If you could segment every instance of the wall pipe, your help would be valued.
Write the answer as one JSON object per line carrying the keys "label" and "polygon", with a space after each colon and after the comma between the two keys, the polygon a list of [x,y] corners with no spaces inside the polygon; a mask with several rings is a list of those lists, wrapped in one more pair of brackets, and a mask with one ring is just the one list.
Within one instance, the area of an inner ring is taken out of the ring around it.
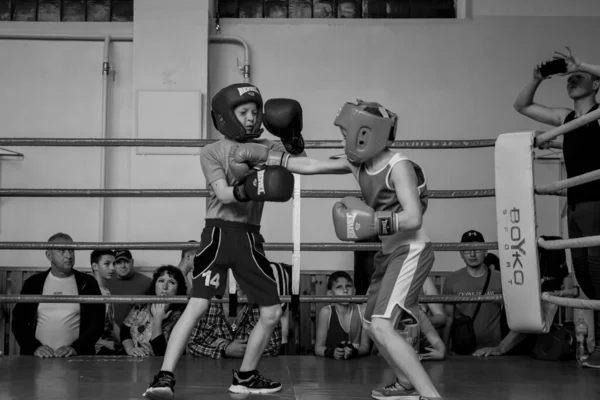
{"label": "wall pipe", "polygon": [[[5,40],[29,40],[52,41],[105,41],[107,35],[94,35],[84,34],[80,35],[72,34],[56,34],[52,33],[44,34],[10,33],[0,33],[0,39]],[[109,35],[111,41],[126,42],[133,42],[133,34],[120,34],[118,35]]]}
{"label": "wall pipe", "polygon": [[209,35],[209,41],[215,43],[231,43],[238,44],[242,46],[244,50],[244,65],[240,68],[243,74],[245,83],[250,83],[250,56],[249,47],[246,41],[238,37],[230,36],[213,35]]}
{"label": "wall pipe", "polygon": [[[107,139],[108,109],[108,83],[111,70],[111,66],[109,56],[109,52],[111,40],[110,36],[104,37],[103,51],[102,74],[102,93],[101,128],[101,139]],[[105,241],[106,219],[105,221],[106,207],[106,199],[101,197],[99,207],[99,241]],[[106,148],[101,148],[100,167],[100,185],[101,189],[107,189]]]}

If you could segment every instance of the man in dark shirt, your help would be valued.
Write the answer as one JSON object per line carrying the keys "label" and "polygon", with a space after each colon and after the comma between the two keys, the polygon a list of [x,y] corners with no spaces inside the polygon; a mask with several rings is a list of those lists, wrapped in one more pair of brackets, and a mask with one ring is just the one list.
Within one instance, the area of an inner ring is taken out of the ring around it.
{"label": "man in dark shirt", "polygon": [[[150,287],[151,282],[151,278],[137,271],[134,266],[134,260],[129,250],[115,250],[115,276],[106,282],[106,286],[112,295],[145,295]],[[123,322],[135,304],[117,303],[114,306],[114,321],[116,327],[120,327]],[[120,338],[120,333],[116,328],[114,334],[116,338]]]}
{"label": "man in dark shirt", "polygon": [[[586,63],[575,57],[568,47],[568,54],[556,52],[556,57],[566,60],[567,92],[573,103],[573,108],[551,108],[533,102],[535,93],[541,82],[550,77],[542,77],[539,66],[535,68],[532,79],[521,92],[514,103],[515,109],[520,113],[539,122],[555,126],[560,126],[597,109],[596,95],[600,86],[600,66]],[[570,238],[577,238],[600,235],[600,179],[568,189],[567,193],[568,209],[568,229]],[[564,134],[562,148],[568,179],[600,168],[600,158],[597,154],[600,144],[600,124],[598,120]],[[600,299],[600,246],[571,249],[573,267],[577,281],[583,292],[591,299]],[[584,365],[589,367],[600,368],[600,312],[595,313],[595,332],[596,348]]]}

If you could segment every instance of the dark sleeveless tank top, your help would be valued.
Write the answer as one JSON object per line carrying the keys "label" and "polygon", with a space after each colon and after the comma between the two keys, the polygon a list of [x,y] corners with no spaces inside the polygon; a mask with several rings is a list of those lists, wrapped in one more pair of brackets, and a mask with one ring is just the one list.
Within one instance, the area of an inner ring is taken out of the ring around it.
{"label": "dark sleeveless tank top", "polygon": [[330,314],[329,327],[326,340],[326,347],[335,347],[342,341],[350,342],[355,346],[360,344],[360,336],[362,328],[362,318],[360,314],[360,307],[355,303],[352,307],[352,313],[349,332],[347,332],[341,325],[335,306],[329,304],[330,310]]}
{"label": "dark sleeveless tank top", "polygon": [[[596,170],[600,169],[600,126],[599,121],[593,121],[585,125],[565,134],[563,140],[563,154],[568,178],[573,177]],[[568,200],[568,204],[571,205],[587,201],[596,201],[600,200],[600,180],[596,180],[582,185],[567,189]],[[575,119],[575,111],[573,111],[564,119],[565,124]],[[597,109],[599,105],[597,103],[588,113]]]}

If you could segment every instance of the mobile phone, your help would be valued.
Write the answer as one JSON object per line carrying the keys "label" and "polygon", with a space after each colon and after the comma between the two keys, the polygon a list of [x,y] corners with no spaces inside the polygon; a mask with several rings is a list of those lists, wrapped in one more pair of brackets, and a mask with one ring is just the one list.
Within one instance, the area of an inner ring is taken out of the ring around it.
{"label": "mobile phone", "polygon": [[543,78],[553,75],[567,72],[567,62],[563,59],[554,59],[554,60],[546,62],[541,65],[539,69],[540,73]]}

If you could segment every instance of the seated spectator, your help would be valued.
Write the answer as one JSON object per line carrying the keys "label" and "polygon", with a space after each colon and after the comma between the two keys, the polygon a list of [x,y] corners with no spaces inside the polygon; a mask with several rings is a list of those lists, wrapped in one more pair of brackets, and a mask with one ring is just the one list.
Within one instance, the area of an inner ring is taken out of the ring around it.
{"label": "seated spectator", "polygon": [[[187,294],[190,294],[192,289],[192,282],[191,275],[193,271],[195,255],[199,249],[193,248],[195,249],[184,249],[181,254],[181,258],[177,266],[181,271],[186,279],[187,290]],[[199,243],[195,240],[191,240],[187,243]]]}
{"label": "seated spectator", "polygon": [[490,268],[496,270],[496,271],[500,271],[500,262],[498,256],[492,253],[488,253],[485,257],[484,260],[484,264]]}
{"label": "seated spectator", "polygon": [[[97,281],[103,296],[110,296],[110,292],[105,285],[115,275],[115,259],[113,250],[93,250],[90,256],[90,261],[93,275]],[[96,344],[96,354],[101,355],[109,355],[116,354],[117,350],[115,346],[116,341],[114,335],[115,328],[114,317],[114,304],[110,303],[105,305],[105,311],[104,330],[102,336]]]}
{"label": "seated spectator", "polygon": [[428,317],[421,308],[419,311],[419,322],[418,326],[413,324],[413,319],[411,318],[398,322],[396,329],[401,336],[405,338],[418,353],[421,360],[444,360],[446,357],[446,347],[441,338]]}
{"label": "seated spectator", "polygon": [[[64,357],[95,354],[95,344],[102,335],[103,329],[105,305],[99,304],[60,303],[17,303],[13,310],[12,331],[20,347],[21,355],[34,355],[41,358]],[[73,250],[63,249],[48,249],[45,254],[50,264],[50,269],[33,275],[24,282],[21,292],[22,295],[102,295],[99,286],[93,276],[74,269],[75,255]],[[73,243],[72,237],[64,233],[58,233],[49,238],[48,243]]]}
{"label": "seated spectator", "polygon": [[[457,354],[472,354],[477,349],[485,347],[496,347],[502,339],[501,323],[502,305],[497,303],[460,303],[454,304],[448,303],[444,306],[447,318],[447,322],[443,334],[444,341],[446,348]],[[500,273],[487,267],[483,262],[487,252],[483,250],[465,250],[460,252],[461,257],[465,263],[465,267],[454,272],[446,278],[443,292],[447,295],[468,296],[478,296],[484,293],[489,295],[502,293],[502,287]],[[471,230],[462,234],[461,243],[467,243],[484,242],[483,235],[479,232]],[[468,324],[473,325],[474,337],[467,335],[470,331]]]}
{"label": "seated spectator", "polygon": [[[446,316],[442,304],[438,303],[429,303],[425,304],[420,304],[420,310],[427,316],[429,324],[432,324],[435,329],[441,328],[446,325]],[[436,287],[431,277],[427,277],[424,283],[422,290],[422,294],[428,296],[436,296],[440,294]]]}
{"label": "seated spectator", "polygon": [[420,333],[419,348],[419,355],[422,360],[444,360],[446,357],[446,347],[431,320],[423,311],[420,311],[419,316]]}
{"label": "seated spectator", "polygon": [[[538,247],[541,288],[541,292],[555,291],[564,289],[564,281],[569,275],[568,267],[566,263],[566,250],[549,250]],[[531,354],[539,335],[513,332],[509,332],[497,346],[478,349],[473,355],[477,356],[520,355]],[[540,236],[545,240],[558,240],[563,238],[555,236]],[[555,306],[551,309],[548,307],[545,311],[556,312]],[[557,323],[557,316],[555,313],[553,323]],[[549,306],[549,303],[544,303],[544,306]]]}
{"label": "seated spectator", "polygon": [[[107,287],[112,295],[143,295],[147,292],[148,288],[151,284],[151,278],[135,270],[133,257],[129,250],[115,250],[115,275],[111,280],[107,281]],[[114,318],[117,329],[114,333],[116,338],[120,337],[119,330],[125,318],[133,307],[133,304],[123,303],[113,303],[114,313]]]}
{"label": "seated spectator", "polygon": [[[343,303],[334,303],[322,308],[319,314],[316,330],[315,355],[327,357],[339,360],[345,360],[368,355],[371,348],[371,343],[367,333],[362,328],[365,304]],[[337,271],[330,275],[327,285],[327,294],[333,296],[351,296],[355,294],[353,280],[346,271]]]}
{"label": "seated spectator", "polygon": [[[135,305],[125,319],[120,329],[120,337],[123,348],[128,355],[137,357],[154,356],[163,356],[166,350],[168,340],[172,330],[185,308],[185,304],[172,303],[168,304],[162,303],[141,304]],[[167,296],[184,296],[187,292],[185,278],[179,269],[171,265],[166,265],[160,267],[155,271],[146,295]]]}
{"label": "seated spectator", "polygon": [[[194,329],[187,345],[188,354],[198,357],[205,357],[214,359],[229,358],[243,358],[249,336],[259,319],[260,315],[260,308],[254,304],[238,304],[236,317],[229,317],[229,303],[214,302],[210,303],[208,312],[198,323]],[[277,324],[262,355],[264,357],[278,356],[282,350],[284,335],[287,343],[288,321],[289,309],[288,304],[282,304],[283,311],[281,320]],[[289,295],[291,291],[291,265],[282,263],[270,262],[274,277],[278,285],[279,295]],[[237,284],[237,298],[244,297],[244,293]]]}

